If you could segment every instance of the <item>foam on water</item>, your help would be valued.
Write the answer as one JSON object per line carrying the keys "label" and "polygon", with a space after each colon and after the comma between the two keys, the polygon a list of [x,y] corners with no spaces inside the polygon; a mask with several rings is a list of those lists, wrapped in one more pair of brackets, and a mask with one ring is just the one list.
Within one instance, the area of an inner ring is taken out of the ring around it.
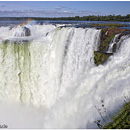
{"label": "foam on water", "polygon": [[[30,42],[23,44],[15,43],[9,39],[10,42],[0,43],[0,102],[0,113],[2,116],[0,122],[6,124],[11,128],[99,128],[94,122],[97,120],[101,120],[101,125],[108,121],[109,121],[111,116],[123,105],[125,99],[129,98],[130,94],[130,50],[129,52],[130,44],[130,38],[125,39],[121,45],[119,50],[112,56],[111,56],[106,64],[97,66],[94,63],[94,50],[97,50],[100,39],[100,31],[92,28],[85,28],[87,29],[69,27],[65,28],[60,28],[53,25],[33,25],[28,27],[31,31],[31,36],[17,35],[18,37],[20,36],[24,39],[28,38]],[[1,35],[1,39],[11,32],[13,28],[10,31],[9,27],[1,27],[0,29]],[[18,38],[15,35],[11,35],[13,40]],[[22,32],[18,34],[24,33]]]}

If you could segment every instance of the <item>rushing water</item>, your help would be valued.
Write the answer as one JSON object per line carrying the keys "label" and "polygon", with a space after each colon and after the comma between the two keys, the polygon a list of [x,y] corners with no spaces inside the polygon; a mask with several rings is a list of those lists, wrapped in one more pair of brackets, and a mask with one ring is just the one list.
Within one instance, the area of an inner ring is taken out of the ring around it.
{"label": "rushing water", "polygon": [[9,128],[98,128],[97,124],[93,122],[100,120],[102,125],[103,124],[110,120],[111,116],[124,104],[124,100],[128,99],[130,95],[130,50],[129,52],[130,44],[130,38],[128,37],[122,40],[119,50],[112,56],[111,56],[106,64],[97,66],[94,63],[94,50],[97,50],[98,46],[100,43],[100,32],[102,31],[92,28],[84,28],[64,27],[60,28],[59,25],[53,25],[50,24],[46,25],[27,25],[26,28],[21,26],[15,27],[5,26],[0,27],[0,116],[1,114],[0,123],[3,124],[7,124]]}
{"label": "rushing water", "polygon": [[[69,27],[67,26],[76,27],[92,27],[90,26],[93,22],[93,24],[108,24],[112,23],[119,24],[124,24],[128,26],[124,27],[120,27],[120,28],[129,29],[130,31],[130,22],[126,22],[112,21],[80,21],[64,20],[59,21],[61,20],[31,20],[32,21],[28,24],[34,25],[38,25],[51,24],[55,25],[60,24],[61,26],[65,26]],[[28,19],[26,20],[0,20],[0,26],[11,26],[13,27],[20,24],[26,23],[27,21],[31,21]],[[94,27],[97,28],[105,28],[103,27]]]}

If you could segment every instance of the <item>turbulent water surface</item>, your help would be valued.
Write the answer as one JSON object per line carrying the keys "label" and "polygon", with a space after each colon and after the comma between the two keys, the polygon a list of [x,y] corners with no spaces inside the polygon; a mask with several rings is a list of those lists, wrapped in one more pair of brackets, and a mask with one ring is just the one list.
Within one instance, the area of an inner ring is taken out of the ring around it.
{"label": "turbulent water surface", "polygon": [[19,26],[15,27],[5,26],[0,26],[0,116],[1,114],[0,124],[6,124],[10,128],[99,128],[95,122],[95,121],[100,120],[102,125],[103,124],[110,120],[111,116],[124,104],[124,100],[128,99],[130,95],[130,50],[129,52],[130,44],[130,37],[125,37],[118,51],[112,56],[111,56],[106,64],[97,66],[94,63],[94,53],[100,43],[100,37],[101,31],[93,28],[84,28],[64,27],[60,28],[59,25],[53,25],[49,24],[47,25],[29,25],[25,27]]}

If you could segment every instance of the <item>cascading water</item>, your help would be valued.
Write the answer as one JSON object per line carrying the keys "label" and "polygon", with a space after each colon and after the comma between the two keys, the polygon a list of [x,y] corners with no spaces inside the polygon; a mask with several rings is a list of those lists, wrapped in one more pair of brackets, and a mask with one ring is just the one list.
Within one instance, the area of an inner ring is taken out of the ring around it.
{"label": "cascading water", "polygon": [[[26,32],[23,28],[17,27],[11,29],[8,27],[1,27],[0,30],[2,33],[0,37],[1,41],[0,46],[0,112],[1,116],[0,123],[7,124],[9,128],[98,128],[97,124],[93,122],[100,120],[102,125],[103,124],[110,120],[111,117],[124,102],[124,98],[129,97],[130,95],[130,54],[129,50],[130,46],[130,38],[126,38],[120,46],[120,49],[112,56],[111,56],[106,64],[97,66],[94,63],[94,50],[97,50],[100,40],[100,30],[89,28],[84,29],[80,28],[66,27],[61,28],[53,25],[33,25],[26,27],[30,30],[30,35],[26,35]],[[25,43],[19,42],[25,40],[29,41]]]}
{"label": "cascading water", "polygon": [[115,35],[114,39],[112,40],[110,44],[108,49],[108,53],[112,53],[113,51],[113,45],[117,43],[117,41],[116,41],[118,37],[120,34],[116,34],[118,35]]}
{"label": "cascading water", "polygon": [[[120,38],[120,41],[118,37],[120,36],[120,34],[116,34],[118,35],[115,35],[114,39],[112,40],[110,44],[107,52],[110,53],[112,53],[116,51],[117,50],[119,50],[120,46],[124,40],[128,39],[130,36],[129,35],[125,35]],[[114,45],[116,45],[115,50],[113,49]]]}

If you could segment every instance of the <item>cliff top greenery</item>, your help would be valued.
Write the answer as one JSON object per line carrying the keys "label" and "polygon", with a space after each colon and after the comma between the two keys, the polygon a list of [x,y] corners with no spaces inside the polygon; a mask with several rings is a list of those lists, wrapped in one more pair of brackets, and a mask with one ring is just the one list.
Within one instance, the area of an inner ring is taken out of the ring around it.
{"label": "cliff top greenery", "polygon": [[121,24],[111,23],[106,24],[100,23],[102,24],[95,24],[93,23],[89,25],[92,27],[98,27],[96,26],[103,27],[126,27],[129,26],[125,24]]}
{"label": "cliff top greenery", "polygon": [[54,18],[50,17],[52,18],[42,17],[0,17],[0,20],[25,20],[29,18],[35,20],[67,20],[82,21],[117,21],[126,22],[130,22],[130,14],[125,15],[127,16],[115,15],[100,16],[88,15],[90,16],[85,16],[79,17],[81,16],[69,17],[52,17]]}

